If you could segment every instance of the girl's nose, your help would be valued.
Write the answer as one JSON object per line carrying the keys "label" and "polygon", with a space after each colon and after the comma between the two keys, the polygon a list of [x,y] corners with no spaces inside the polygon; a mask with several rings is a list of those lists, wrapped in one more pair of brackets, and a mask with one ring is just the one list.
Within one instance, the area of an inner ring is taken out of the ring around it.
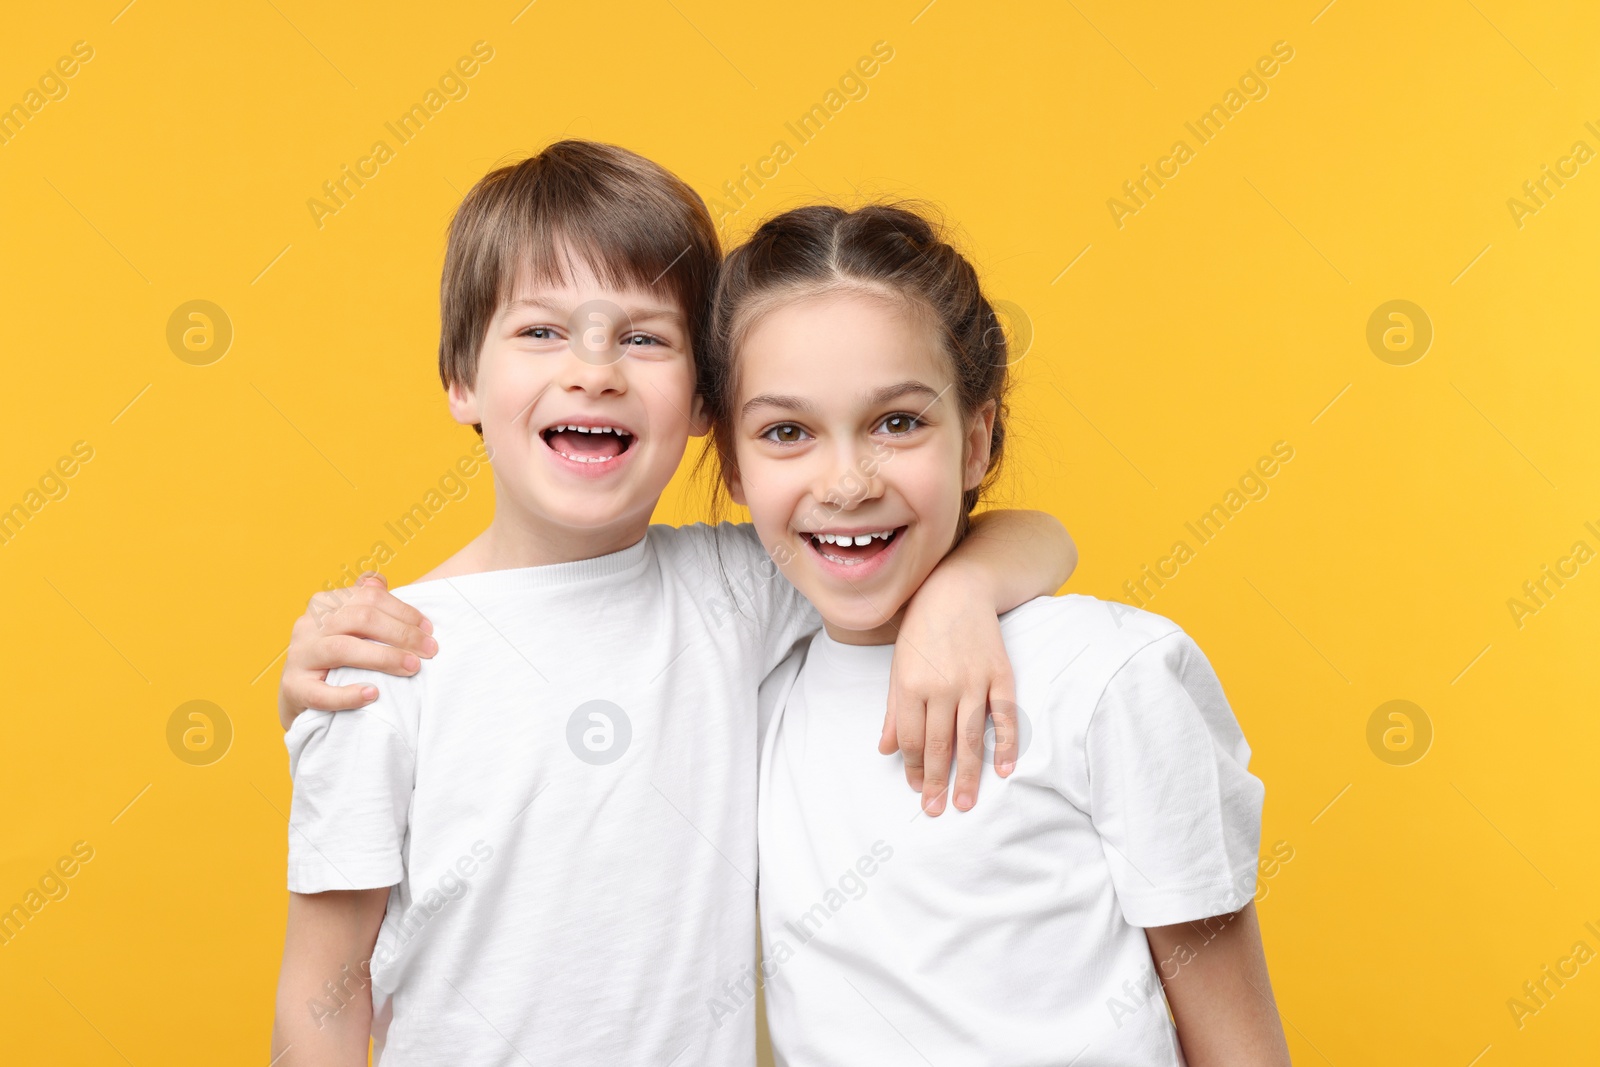
{"label": "girl's nose", "polygon": [[817,498],[836,510],[849,511],[868,501],[882,497],[883,483],[879,469],[881,460],[874,448],[853,441],[838,450],[823,483],[819,488]]}

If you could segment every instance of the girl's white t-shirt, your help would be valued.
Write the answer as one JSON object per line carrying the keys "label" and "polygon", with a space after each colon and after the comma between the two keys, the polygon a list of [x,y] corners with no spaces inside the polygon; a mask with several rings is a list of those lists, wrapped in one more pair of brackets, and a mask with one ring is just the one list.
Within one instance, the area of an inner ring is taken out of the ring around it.
{"label": "girl's white t-shirt", "polygon": [[[393,591],[432,620],[440,651],[409,679],[345,668],[331,673],[329,683],[371,682],[381,697],[360,711],[302,713],[285,736],[295,788],[289,824],[289,889],[300,893],[392,887],[371,967],[377,1059],[385,1067],[413,1065],[754,1064],[754,1004],[715,1009],[727,983],[744,981],[755,965],[756,698],[761,679],[819,622],[814,611],[776,571],[749,526],[723,526],[654,527],[630,549],[589,560],[422,582]],[[360,975],[331,974],[326,997],[305,1007],[323,1019],[360,991]]]}
{"label": "girl's white t-shirt", "polygon": [[820,632],[764,684],[759,824],[759,896],[766,1005],[775,1054],[784,1067],[1005,1064],[1009,1067],[1169,1067],[1183,1062],[1144,929],[1230,914],[1254,896],[1264,786],[1246,769],[1251,752],[1203,652],[1174,622],[1123,605],[1077,595],[1039,598],[1002,616],[1002,633],[1015,673],[1023,751],[1009,778],[996,777],[987,754],[976,808],[927,818],[904,778],[902,762],[877,754],[893,648],[842,645]]}

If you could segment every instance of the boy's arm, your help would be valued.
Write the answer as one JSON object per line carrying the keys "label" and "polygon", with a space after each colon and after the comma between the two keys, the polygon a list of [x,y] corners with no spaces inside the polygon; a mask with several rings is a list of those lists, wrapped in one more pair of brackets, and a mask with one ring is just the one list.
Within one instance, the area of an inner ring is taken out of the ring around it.
{"label": "boy's arm", "polygon": [[966,537],[935,569],[908,604],[893,658],[890,694],[880,746],[881,753],[902,752],[908,784],[922,792],[922,809],[932,816],[943,810],[953,742],[956,757],[955,806],[964,812],[975,804],[983,757],[986,713],[994,718],[996,773],[1009,776],[1017,758],[1018,729],[1013,676],[996,617],[1038,596],[1054,594],[1070,576],[1077,563],[1077,548],[1063,525],[1053,517],[1036,511],[993,511],[975,517]]}
{"label": "boy's arm", "polygon": [[274,1067],[366,1067],[372,1016],[370,962],[389,896],[389,888],[307,894],[291,893],[284,956],[278,985],[271,1054]]}
{"label": "boy's arm", "polygon": [[1291,1062],[1269,980],[1254,902],[1236,913],[1192,923],[1146,929],[1147,937],[1175,1022],[1184,1057],[1189,1067],[1287,1067]]}

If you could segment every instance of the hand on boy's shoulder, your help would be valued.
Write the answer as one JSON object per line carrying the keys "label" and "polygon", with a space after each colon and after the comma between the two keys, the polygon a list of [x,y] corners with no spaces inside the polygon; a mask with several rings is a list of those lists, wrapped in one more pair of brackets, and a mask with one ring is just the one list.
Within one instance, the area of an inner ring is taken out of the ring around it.
{"label": "hand on boy's shoulder", "polygon": [[363,575],[354,586],[313,596],[305,613],[294,624],[279,687],[280,723],[286,731],[302,710],[342,711],[364,707],[378,698],[378,689],[369,683],[329,684],[329,673],[339,667],[361,668],[404,678],[418,673],[423,659],[431,658],[438,650],[430,622],[421,611],[392,594],[380,574]]}

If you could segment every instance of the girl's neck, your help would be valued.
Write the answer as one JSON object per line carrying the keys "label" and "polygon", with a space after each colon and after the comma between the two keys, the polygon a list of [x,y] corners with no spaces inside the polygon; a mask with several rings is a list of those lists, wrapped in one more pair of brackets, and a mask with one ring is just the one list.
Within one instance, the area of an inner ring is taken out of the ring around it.
{"label": "girl's neck", "polygon": [[830,638],[840,644],[864,646],[892,645],[897,641],[904,614],[903,606],[894,616],[879,626],[868,630],[855,630],[839,627],[825,619],[824,628]]}

